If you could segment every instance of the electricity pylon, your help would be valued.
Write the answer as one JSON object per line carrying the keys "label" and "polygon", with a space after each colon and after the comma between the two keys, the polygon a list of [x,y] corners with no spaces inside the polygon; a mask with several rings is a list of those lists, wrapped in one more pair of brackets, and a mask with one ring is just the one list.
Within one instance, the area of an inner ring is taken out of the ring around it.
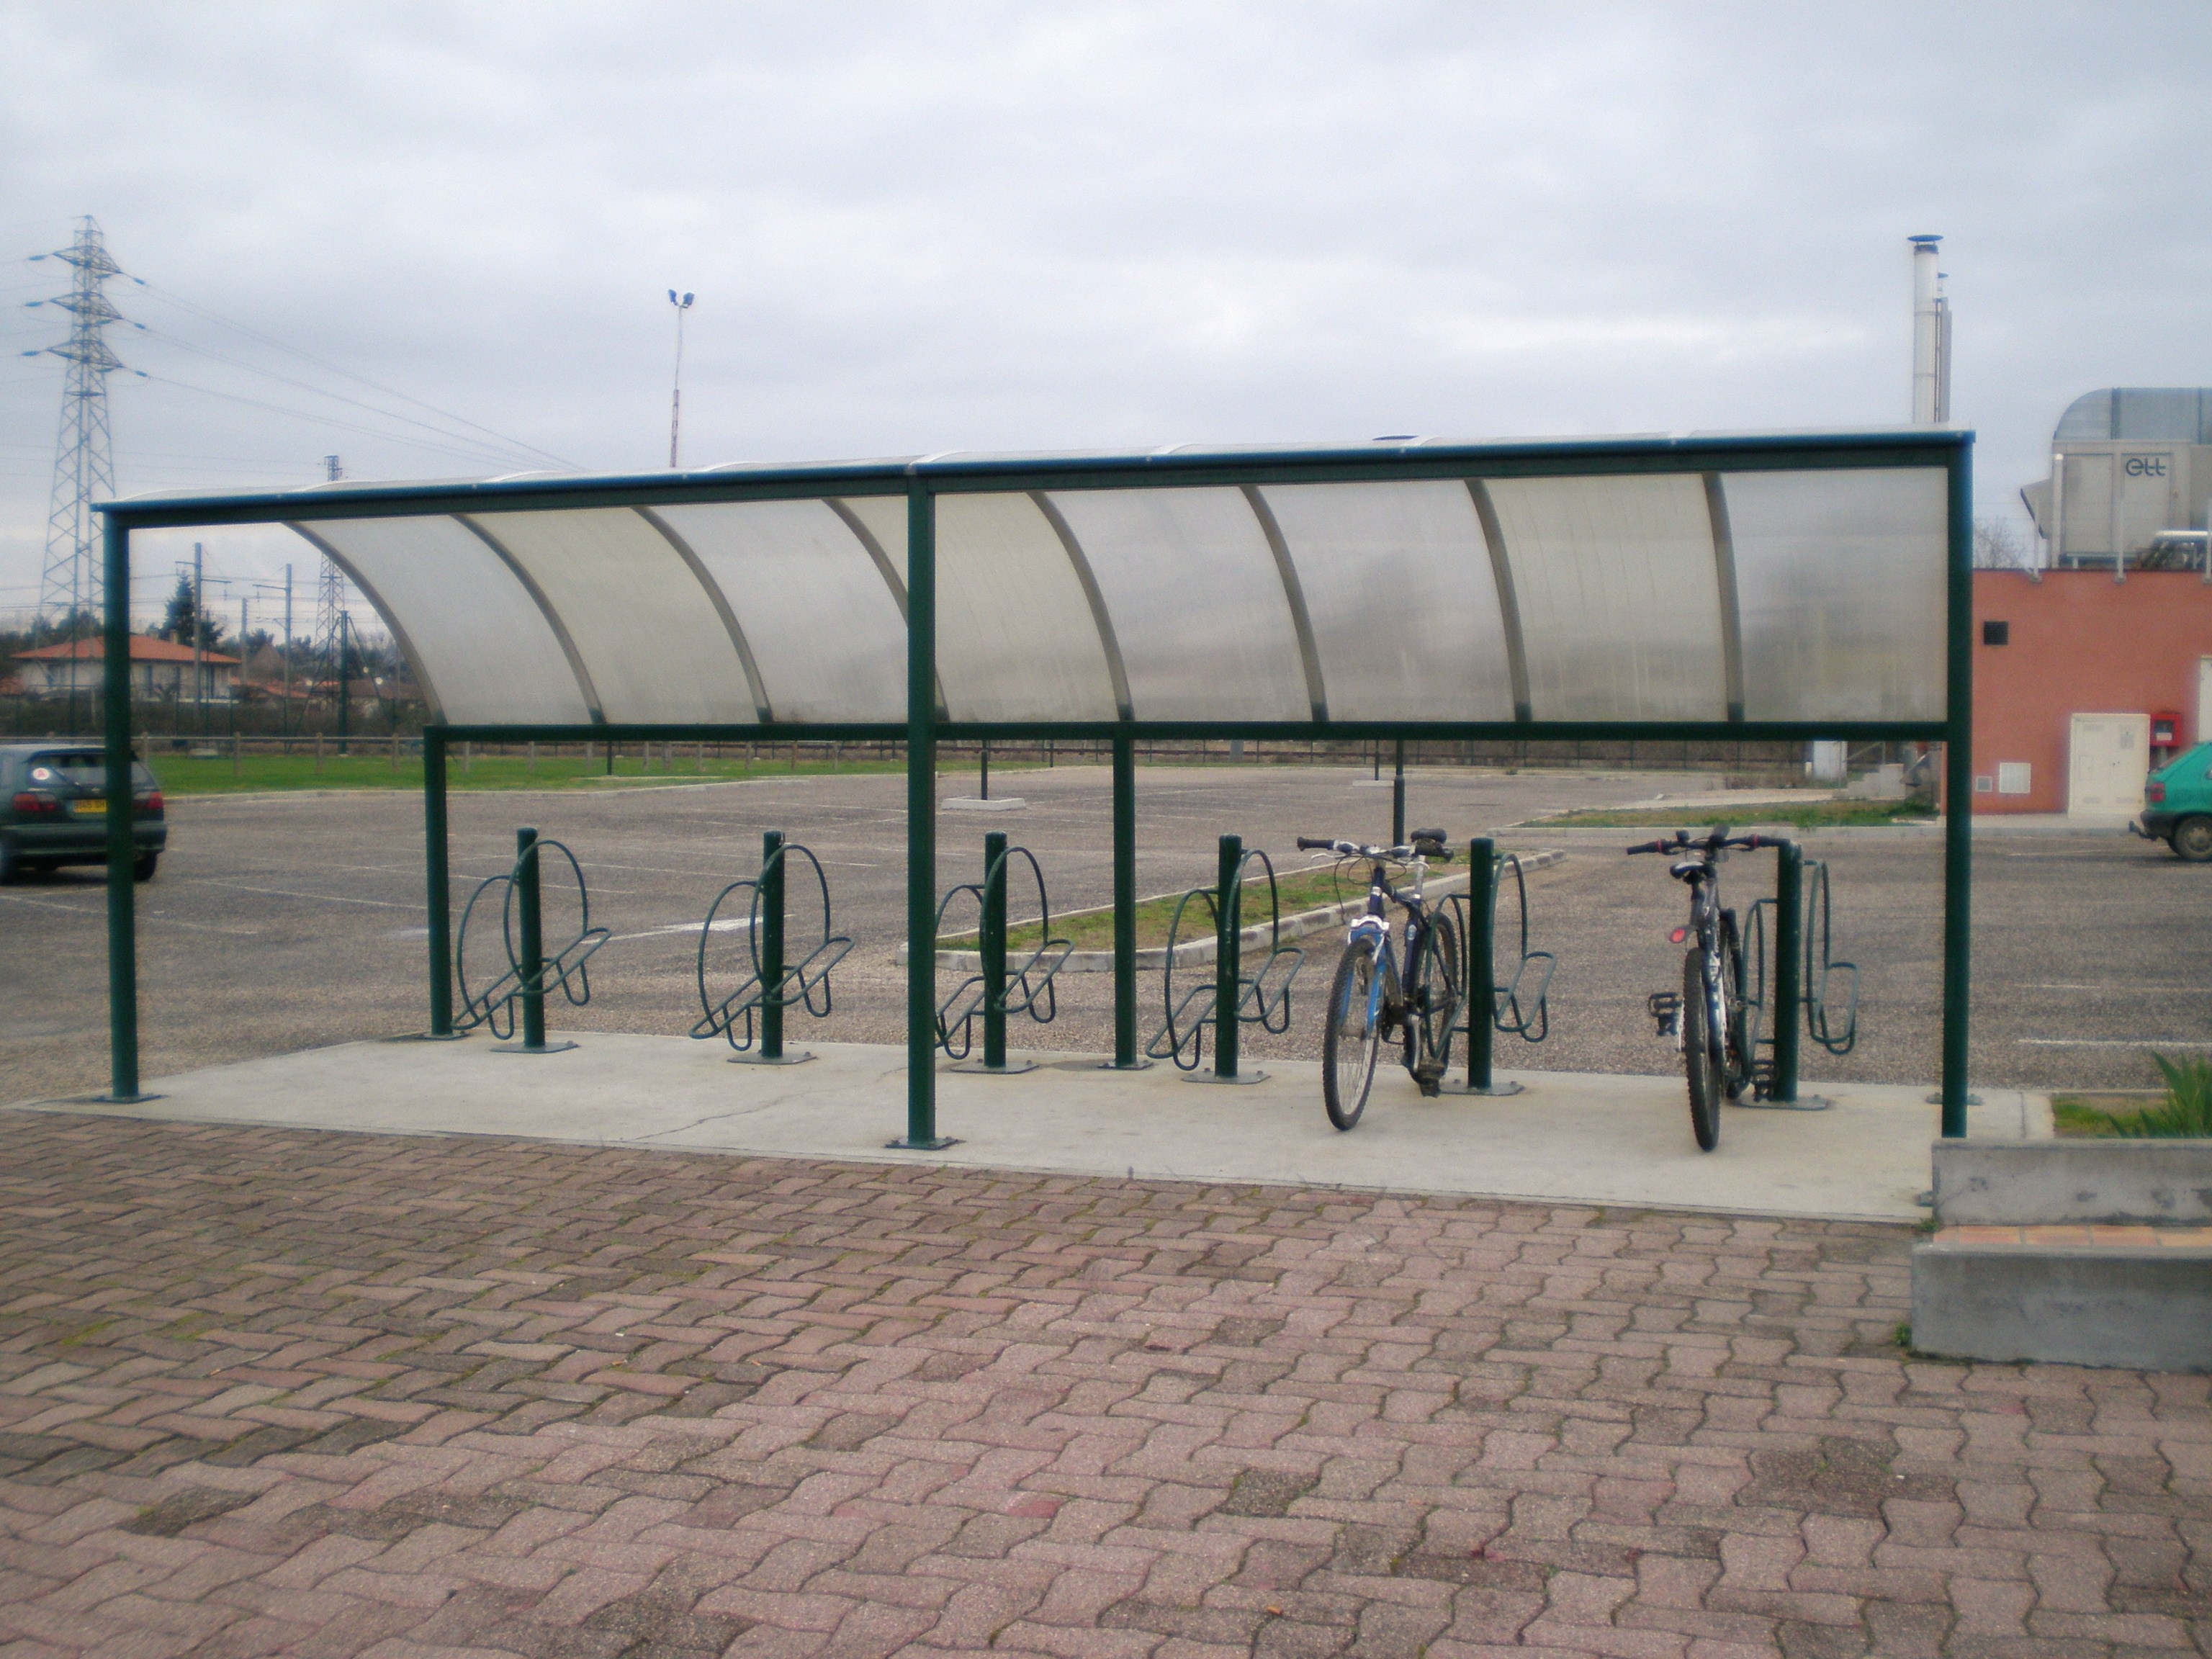
{"label": "electricity pylon", "polygon": [[[321,561],[314,625],[314,656],[325,695],[335,697],[342,751],[345,753],[349,711],[347,586],[343,574],[326,554]],[[344,477],[341,458],[336,454],[325,456],[327,481],[337,482]]]}
{"label": "electricity pylon", "polygon": [[64,620],[74,638],[82,617],[101,604],[104,568],[93,501],[115,494],[106,375],[122,364],[105,343],[104,330],[121,317],[104,295],[104,283],[120,270],[106,251],[97,220],[86,215],[72,246],[49,255],[75,268],[70,292],[46,301],[73,313],[68,342],[44,349],[68,362],[51,498],[38,617],[44,625]]}

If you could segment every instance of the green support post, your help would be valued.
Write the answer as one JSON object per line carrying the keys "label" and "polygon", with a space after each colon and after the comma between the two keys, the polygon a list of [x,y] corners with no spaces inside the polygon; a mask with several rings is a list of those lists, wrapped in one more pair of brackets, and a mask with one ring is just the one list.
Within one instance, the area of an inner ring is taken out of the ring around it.
{"label": "green support post", "polygon": [[934,499],[917,477],[909,481],[908,495],[908,1121],[905,1137],[889,1145],[896,1150],[935,1151],[954,1143],[938,1133],[935,1111],[935,1042],[936,781]]}
{"label": "green support post", "polygon": [[541,902],[540,860],[535,849],[538,834],[533,827],[517,829],[516,897],[518,905],[519,962],[522,1011],[523,1048],[529,1052],[543,1052],[546,1047],[543,981],[544,969]]}
{"label": "green support post", "polygon": [[1493,1044],[1495,1021],[1495,966],[1492,956],[1495,921],[1497,857],[1492,839],[1475,838],[1469,842],[1469,937],[1462,943],[1468,967],[1468,1092],[1486,1094],[1493,1089]]}
{"label": "green support post", "polygon": [[1216,1075],[1225,1081],[1237,1079],[1239,1068],[1237,1004],[1241,967],[1240,943],[1242,840],[1237,835],[1223,835],[1218,842],[1217,890]]}
{"label": "green support post", "polygon": [[1261,1082],[1264,1073],[1240,1068],[1238,1005],[1241,985],[1241,878],[1244,854],[1241,836],[1225,834],[1219,838],[1215,900],[1216,917],[1216,979],[1215,995],[1216,1064],[1212,1072],[1195,1071],[1183,1074],[1187,1081],[1237,1085]]}
{"label": "green support post", "polygon": [[131,1103],[140,1100],[135,921],[132,739],[131,716],[129,532],[111,516],[104,520],[103,708],[106,811],[106,909],[111,1063],[110,1103]]}
{"label": "green support post", "polygon": [[781,1063],[784,1057],[784,1007],[781,1000],[785,970],[785,836],[781,830],[764,831],[760,883],[761,1040],[758,1051],[763,1063]]}
{"label": "green support post", "polygon": [[1948,512],[1949,544],[1947,699],[1943,1012],[1940,1130],[1944,1138],[1964,1138],[1967,1130],[1971,962],[1972,811],[1973,774],[1972,747],[1972,492],[1971,451],[1963,442],[1950,463]]}
{"label": "green support post", "polygon": [[427,932],[431,1038],[445,1041],[454,1037],[453,1009],[447,746],[443,729],[426,726],[422,737]]}
{"label": "green support post", "polygon": [[1776,959],[1772,997],[1772,1065],[1769,1097],[1780,1103],[1797,1103],[1803,997],[1802,970],[1804,957],[1802,848],[1786,839],[1779,844],[1776,913]]}
{"label": "green support post", "polygon": [[1119,734],[1112,739],[1112,819],[1113,859],[1115,1046],[1112,1070],[1138,1070],[1151,1064],[1139,1054],[1136,969],[1135,819],[1133,739]]}
{"label": "green support post", "polygon": [[1506,1097],[1523,1092],[1518,1082],[1498,1083],[1493,1073],[1497,995],[1493,950],[1497,899],[1502,864],[1491,837],[1473,838],[1468,844],[1468,936],[1463,942],[1468,1054],[1466,1083],[1441,1085],[1445,1093]]}
{"label": "green support post", "polygon": [[979,941],[984,994],[984,1065],[988,1071],[1000,1072],[1006,1070],[1006,834],[994,830],[985,836],[985,871],[980,921]]}
{"label": "green support post", "polygon": [[1395,742],[1392,801],[1392,818],[1391,845],[1405,846],[1407,838],[1405,745],[1402,739]]}

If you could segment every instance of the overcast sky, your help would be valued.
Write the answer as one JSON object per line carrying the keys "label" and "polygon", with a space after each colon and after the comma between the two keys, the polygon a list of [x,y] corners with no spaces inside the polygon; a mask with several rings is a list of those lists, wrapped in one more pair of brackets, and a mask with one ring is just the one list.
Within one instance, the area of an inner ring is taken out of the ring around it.
{"label": "overcast sky", "polygon": [[[0,21],[0,614],[35,601],[64,366],[32,352],[65,333],[63,314],[21,304],[63,289],[66,269],[26,258],[64,245],[89,212],[126,271],[110,343],[135,371],[110,382],[120,489],[308,482],[335,452],[351,477],[481,476],[523,469],[534,449],[594,471],[665,465],[675,287],[696,292],[684,368],[686,462],[1425,434],[1522,435],[1884,423],[1909,414],[1909,234],[1941,232],[1956,316],[1954,416],[1977,428],[1979,510],[2014,515],[2065,403],[2099,386],[2212,385],[2212,5],[1497,5],[1419,3],[739,4],[139,5],[6,2]],[[206,532],[210,572],[242,579],[314,557],[280,531]],[[142,604],[166,590],[174,542],[146,548]]]}

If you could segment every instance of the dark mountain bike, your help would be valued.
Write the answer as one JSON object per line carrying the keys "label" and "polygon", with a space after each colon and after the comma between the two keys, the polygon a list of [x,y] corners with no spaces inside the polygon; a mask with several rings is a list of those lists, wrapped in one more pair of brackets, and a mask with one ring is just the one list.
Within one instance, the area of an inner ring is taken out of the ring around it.
{"label": "dark mountain bike", "polygon": [[1691,889],[1690,921],[1670,934],[1674,944],[1687,944],[1681,992],[1651,993],[1647,1004],[1662,1036],[1674,1036],[1683,1054],[1693,1130],[1698,1148],[1708,1152],[1718,1145],[1721,1100],[1735,1101],[1752,1080],[1753,1054],[1745,1006],[1745,970],[1735,914],[1720,905],[1719,870],[1728,850],[1754,850],[1782,844],[1771,837],[1729,837],[1726,826],[1717,826],[1700,839],[1678,830],[1674,836],[1628,848],[1627,854],[1678,854],[1669,872]]}
{"label": "dark mountain bike", "polygon": [[[1338,1130],[1350,1130],[1363,1113],[1383,1040],[1395,1033],[1403,1043],[1404,1062],[1423,1096],[1437,1096],[1449,1062],[1449,1048],[1462,988],[1460,945],[1449,917],[1426,903],[1420,889],[1428,862],[1447,863],[1451,856],[1442,830],[1418,830],[1407,846],[1384,848],[1339,840],[1298,838],[1298,848],[1329,852],[1343,862],[1369,864],[1369,891],[1364,912],[1352,921],[1329,994],[1322,1047],[1324,1103],[1329,1120]],[[1387,907],[1394,902],[1407,913],[1401,977]],[[1412,872],[1412,886],[1395,890],[1389,884],[1393,868]]]}

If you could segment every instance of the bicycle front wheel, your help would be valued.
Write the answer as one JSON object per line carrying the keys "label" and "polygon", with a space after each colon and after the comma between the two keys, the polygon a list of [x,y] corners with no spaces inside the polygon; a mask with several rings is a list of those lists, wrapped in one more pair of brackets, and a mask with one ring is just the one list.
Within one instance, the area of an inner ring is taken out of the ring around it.
{"label": "bicycle front wheel", "polygon": [[1725,1064],[1719,1035],[1713,1028],[1711,993],[1705,979],[1704,951],[1694,948],[1686,955],[1680,1018],[1692,1129],[1700,1151],[1714,1151],[1719,1139],[1721,1100]]}
{"label": "bicycle front wheel", "polygon": [[1460,1000],[1460,956],[1455,931],[1449,917],[1439,913],[1423,931],[1420,951],[1408,975],[1408,1066],[1424,1096],[1436,1097],[1449,1064],[1451,1034]]}
{"label": "bicycle front wheel", "polygon": [[1383,1018],[1376,981],[1379,970],[1375,942],[1368,938],[1347,943],[1333,981],[1326,1018],[1322,1048],[1324,1105],[1330,1121],[1339,1131],[1351,1130],[1362,1115],[1376,1069]]}

